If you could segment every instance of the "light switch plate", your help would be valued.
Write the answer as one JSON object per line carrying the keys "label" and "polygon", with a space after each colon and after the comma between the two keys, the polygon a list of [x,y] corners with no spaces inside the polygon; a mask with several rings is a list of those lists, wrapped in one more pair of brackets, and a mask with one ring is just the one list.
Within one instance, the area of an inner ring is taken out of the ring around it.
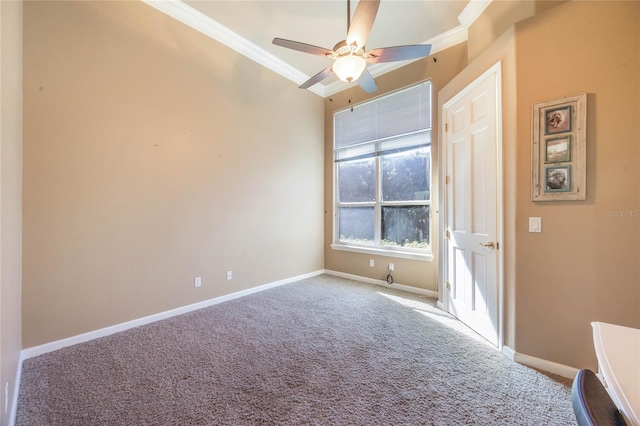
{"label": "light switch plate", "polygon": [[529,232],[532,233],[540,233],[542,232],[541,219],[540,217],[530,217],[529,220]]}

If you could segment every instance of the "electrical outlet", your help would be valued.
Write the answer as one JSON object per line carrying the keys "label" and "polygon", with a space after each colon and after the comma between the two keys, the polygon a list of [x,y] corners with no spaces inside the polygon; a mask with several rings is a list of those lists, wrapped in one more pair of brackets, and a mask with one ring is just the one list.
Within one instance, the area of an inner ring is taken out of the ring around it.
{"label": "electrical outlet", "polygon": [[226,280],[231,280],[232,278],[232,271],[227,271],[226,274]]}
{"label": "electrical outlet", "polygon": [[370,259],[369,262],[369,267],[374,267],[374,259]]}
{"label": "electrical outlet", "polygon": [[202,284],[201,277],[195,277],[194,282],[195,287],[198,288],[196,287],[201,287]]}
{"label": "electrical outlet", "polygon": [[392,272],[394,271],[394,263],[389,263],[389,271]]}

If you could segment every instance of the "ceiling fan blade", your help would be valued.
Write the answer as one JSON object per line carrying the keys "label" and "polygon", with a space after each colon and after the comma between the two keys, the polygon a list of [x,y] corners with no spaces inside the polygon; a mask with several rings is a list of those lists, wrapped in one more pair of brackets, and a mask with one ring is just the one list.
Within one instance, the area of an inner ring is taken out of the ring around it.
{"label": "ceiling fan blade", "polygon": [[308,44],[290,40],[279,38],[274,38],[272,42],[275,45],[303,52],[321,56],[326,56],[330,55],[334,52],[328,49]]}
{"label": "ceiling fan blade", "polygon": [[360,77],[357,81],[359,86],[367,93],[372,93],[377,90],[377,86],[372,76],[369,71],[365,69]]}
{"label": "ceiling fan blade", "polygon": [[315,75],[301,85],[300,84],[299,88],[304,89],[306,89],[323,80],[328,77],[331,73],[332,71],[332,67],[328,67]]}
{"label": "ceiling fan blade", "polygon": [[347,44],[350,45],[356,43],[359,48],[363,48],[368,37],[375,20],[379,5],[380,0],[360,0],[350,24],[346,40]]}
{"label": "ceiling fan blade", "polygon": [[431,50],[431,45],[425,44],[427,45],[410,45],[373,49],[364,56],[369,56],[366,60],[371,63],[377,63],[399,61],[421,58],[428,56]]}

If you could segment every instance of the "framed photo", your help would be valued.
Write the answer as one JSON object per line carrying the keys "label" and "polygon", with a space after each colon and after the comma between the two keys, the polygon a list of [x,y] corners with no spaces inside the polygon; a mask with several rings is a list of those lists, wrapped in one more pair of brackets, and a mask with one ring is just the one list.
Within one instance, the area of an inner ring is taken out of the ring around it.
{"label": "framed photo", "polygon": [[545,167],[545,187],[544,191],[548,193],[555,192],[567,192],[571,190],[571,166],[567,165],[568,166],[561,166]]}
{"label": "framed photo", "polygon": [[569,97],[540,103],[532,105],[532,182],[531,197],[532,201],[586,200],[586,111],[587,95],[584,93]]}
{"label": "framed photo", "polygon": [[571,135],[559,138],[550,138],[545,140],[545,163],[571,162]]}
{"label": "framed photo", "polygon": [[570,132],[572,122],[571,105],[569,105],[558,108],[545,109],[545,134],[553,134],[566,132]]}

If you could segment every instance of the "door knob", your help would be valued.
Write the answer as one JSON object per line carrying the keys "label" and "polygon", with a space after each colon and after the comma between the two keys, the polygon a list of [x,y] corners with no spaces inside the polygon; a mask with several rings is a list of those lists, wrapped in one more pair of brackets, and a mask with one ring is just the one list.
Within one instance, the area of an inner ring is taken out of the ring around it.
{"label": "door knob", "polygon": [[479,243],[481,246],[486,247],[492,249],[496,248],[495,247],[495,244],[493,242],[489,242],[487,243]]}

